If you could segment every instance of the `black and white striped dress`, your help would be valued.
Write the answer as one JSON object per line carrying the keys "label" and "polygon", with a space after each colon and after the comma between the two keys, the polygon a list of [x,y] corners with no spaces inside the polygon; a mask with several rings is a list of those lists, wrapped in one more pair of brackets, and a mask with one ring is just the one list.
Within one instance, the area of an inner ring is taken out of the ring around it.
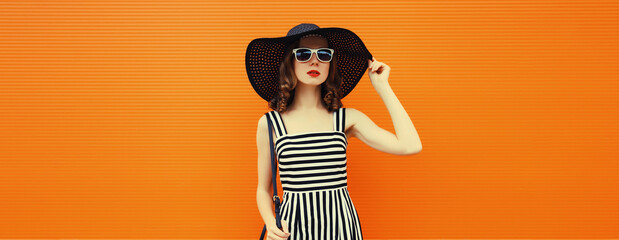
{"label": "black and white striped dress", "polygon": [[360,221],[355,207],[350,197],[347,186],[347,164],[346,151],[348,143],[345,132],[345,108],[341,108],[333,112],[333,131],[310,132],[294,134],[287,134],[286,128],[278,111],[267,112],[267,116],[273,125],[275,136],[275,148],[277,155],[280,179],[283,189],[283,201],[281,207],[282,219],[288,222],[291,240],[301,239],[305,240],[314,239],[363,239]]}

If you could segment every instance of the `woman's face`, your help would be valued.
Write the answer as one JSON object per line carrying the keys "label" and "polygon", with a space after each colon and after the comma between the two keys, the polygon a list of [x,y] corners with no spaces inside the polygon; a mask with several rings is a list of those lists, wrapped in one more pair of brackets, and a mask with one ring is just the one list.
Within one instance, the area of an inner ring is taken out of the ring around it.
{"label": "woman's face", "polygon": [[[329,73],[330,62],[322,62],[318,60],[317,55],[313,53],[310,60],[306,62],[298,62],[295,57],[294,62],[294,67],[296,76],[302,84],[315,85],[319,85],[323,83],[326,79]],[[304,47],[313,49],[322,48],[328,48],[328,43],[326,39],[322,37],[318,36],[311,36],[300,39],[299,47]],[[315,70],[321,73],[317,76],[309,75],[307,71]]]}

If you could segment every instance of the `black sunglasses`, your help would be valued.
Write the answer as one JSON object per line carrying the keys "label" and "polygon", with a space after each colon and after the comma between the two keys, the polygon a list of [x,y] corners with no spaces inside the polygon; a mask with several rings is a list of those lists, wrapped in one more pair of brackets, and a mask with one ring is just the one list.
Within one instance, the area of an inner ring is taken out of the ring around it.
{"label": "black sunglasses", "polygon": [[333,54],[334,50],[330,48],[321,48],[317,49],[303,48],[296,48],[292,50],[295,57],[298,62],[306,62],[310,60],[313,53],[315,52],[319,61],[324,62],[330,62],[332,59]]}

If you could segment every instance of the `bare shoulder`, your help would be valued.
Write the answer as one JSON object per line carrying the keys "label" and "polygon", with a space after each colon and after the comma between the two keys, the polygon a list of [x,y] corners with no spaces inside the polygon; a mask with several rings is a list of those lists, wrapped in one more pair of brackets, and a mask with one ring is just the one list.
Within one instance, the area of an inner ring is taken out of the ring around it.
{"label": "bare shoulder", "polygon": [[362,112],[354,108],[345,108],[346,126],[345,125],[346,130],[345,131],[347,135],[351,137],[355,137],[355,127],[359,122],[368,117]]}
{"label": "bare shoulder", "polygon": [[258,123],[257,129],[259,134],[262,133],[267,133],[268,129],[268,125],[267,118],[265,114],[264,114],[259,118]]}
{"label": "bare shoulder", "polygon": [[346,108],[345,115],[346,113],[346,121],[351,124],[351,127],[356,123],[358,122],[359,118],[365,116],[365,114],[359,110],[358,110],[354,108]]}
{"label": "bare shoulder", "polygon": [[[259,119],[258,121],[257,128],[257,138],[260,142],[260,139],[264,139],[268,142],[269,137],[268,124],[269,118],[265,115],[267,114],[263,114]],[[272,129],[272,132],[275,134],[275,129]],[[275,135],[272,136],[274,137],[272,138],[276,139]]]}
{"label": "bare shoulder", "polygon": [[266,127],[267,122],[267,118],[265,114],[264,114],[259,118],[258,125],[258,126],[262,126]]}

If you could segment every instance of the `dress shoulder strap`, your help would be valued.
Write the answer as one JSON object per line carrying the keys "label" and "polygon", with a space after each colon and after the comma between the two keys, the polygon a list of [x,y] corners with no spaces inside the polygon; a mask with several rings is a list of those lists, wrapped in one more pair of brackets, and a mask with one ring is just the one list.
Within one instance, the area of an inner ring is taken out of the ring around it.
{"label": "dress shoulder strap", "polygon": [[287,132],[280,115],[277,111],[274,110],[267,113],[268,120],[271,121],[277,137],[278,138],[286,134],[287,134]]}
{"label": "dress shoulder strap", "polygon": [[345,130],[345,108],[340,108],[335,111],[333,116],[334,124],[334,130],[337,131],[344,132]]}

